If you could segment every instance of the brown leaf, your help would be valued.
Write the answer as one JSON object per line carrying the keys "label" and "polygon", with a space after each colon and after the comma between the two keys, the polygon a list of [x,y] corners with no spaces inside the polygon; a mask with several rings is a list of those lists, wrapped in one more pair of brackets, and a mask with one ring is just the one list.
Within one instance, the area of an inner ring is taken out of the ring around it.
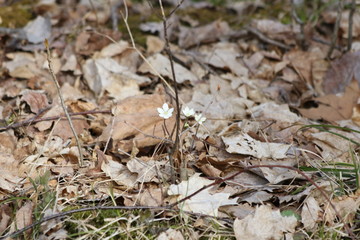
{"label": "brown leaf", "polygon": [[163,50],[165,45],[164,40],[163,42],[160,38],[153,36],[149,36],[146,38],[147,52],[150,54],[158,53],[162,51]]}
{"label": "brown leaf", "polygon": [[[146,95],[142,96],[137,96],[128,98],[121,101],[115,109],[114,117],[112,123],[107,126],[99,138],[100,141],[106,141],[111,137],[115,142],[120,140],[119,147],[124,151],[129,151],[132,149],[133,139],[135,142],[137,147],[141,148],[154,145],[162,141],[165,136],[163,125],[164,124],[164,119],[158,116],[157,109],[162,106],[165,100],[164,96],[158,95]],[[169,132],[173,130],[175,122],[175,117],[173,116],[165,121],[166,127]],[[132,136],[135,136],[130,140],[126,140],[124,139]],[[144,134],[150,135],[145,137]],[[148,136],[155,136],[151,137]]]}
{"label": "brown leaf", "polygon": [[189,28],[181,27],[180,29],[179,42],[179,46],[184,48],[188,48],[198,44],[205,43],[209,43],[214,42],[218,40],[227,36],[229,36],[232,31],[227,22],[219,20],[214,22],[207,25],[195,28]]}
{"label": "brown leaf", "polygon": [[313,119],[322,119],[330,122],[335,121],[347,119],[351,119],[353,109],[356,105],[359,94],[360,96],[358,85],[355,81],[354,83],[347,87],[345,93],[339,96],[334,94],[331,94],[316,98],[314,100],[317,106],[308,109],[302,108],[298,108],[299,112],[305,117]]}
{"label": "brown leaf", "polygon": [[324,80],[322,84],[323,89],[326,94],[334,94],[344,92],[345,88],[349,85],[354,78],[360,85],[360,51],[352,53],[348,53],[343,56],[339,59],[336,60],[331,63],[329,68],[325,76]]}
{"label": "brown leaf", "polygon": [[[159,74],[165,77],[173,78],[172,77],[172,75],[170,63],[169,59],[163,55],[159,53],[158,53],[146,59],[148,60],[147,64],[146,62],[141,65],[138,70],[142,73],[148,73],[148,72],[156,76],[157,75]],[[198,80],[196,76],[186,68],[181,65],[177,63],[174,63],[174,67],[176,74],[178,83],[182,83],[186,81],[194,82]]]}
{"label": "brown leaf", "polygon": [[[64,140],[64,141],[70,138],[72,138],[75,136],[74,135],[70,127],[70,125],[67,119],[63,119],[56,124],[55,125],[53,129],[53,134],[56,136],[58,136]],[[82,133],[83,133],[83,131],[89,128],[89,125],[85,119],[72,119],[72,121],[75,131],[78,135]]]}
{"label": "brown leaf", "polygon": [[[12,230],[19,229],[23,228],[31,224],[32,224],[32,220],[33,210],[35,204],[32,202],[27,202],[17,211],[15,219],[16,223],[13,223],[12,227],[11,228]],[[31,231],[31,229],[27,231],[28,235]]]}
{"label": "brown leaf", "polygon": [[5,231],[9,224],[11,217],[11,208],[6,204],[2,204],[0,207],[0,234],[1,234]]}
{"label": "brown leaf", "polygon": [[0,152],[0,189],[2,189],[11,192],[15,191],[20,185],[23,179],[24,178],[20,177],[24,175],[19,172],[19,167],[17,162],[11,154],[8,154]]}
{"label": "brown leaf", "polygon": [[[319,67],[319,61],[323,61],[325,57],[323,52],[318,48],[315,48],[310,51],[293,50],[285,54],[283,58],[284,60],[289,61],[292,66],[296,71],[302,80],[306,82],[309,86],[313,86],[314,85],[313,80],[313,73],[317,74],[316,75],[316,86],[320,85],[318,84],[319,79],[319,70],[321,66],[321,64]],[[315,65],[317,70],[313,70],[313,65]]]}
{"label": "brown leaf", "polygon": [[22,92],[22,96],[20,100],[26,102],[29,106],[32,112],[35,113],[39,113],[41,109],[42,110],[48,107],[49,105],[48,100],[46,96],[43,92],[39,91],[31,90],[26,90]]}
{"label": "brown leaf", "polygon": [[264,19],[259,19],[261,20],[255,20],[254,22],[254,26],[261,32],[268,36],[269,38],[277,40],[283,41],[287,44],[295,44],[296,42],[296,37],[295,39],[296,33],[297,33],[301,32],[299,28],[292,27],[290,24],[286,25],[279,22],[280,21]]}

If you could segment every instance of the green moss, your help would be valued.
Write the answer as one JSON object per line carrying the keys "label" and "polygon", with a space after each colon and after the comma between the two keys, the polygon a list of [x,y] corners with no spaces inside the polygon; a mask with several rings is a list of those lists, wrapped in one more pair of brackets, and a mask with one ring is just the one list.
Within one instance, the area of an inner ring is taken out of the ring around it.
{"label": "green moss", "polygon": [[261,19],[277,19],[283,23],[286,24],[290,24],[292,19],[291,16],[291,7],[289,3],[291,1],[284,0],[280,0],[282,1],[275,1],[267,2],[268,6],[266,6],[258,11],[252,16],[251,15],[252,18]]}
{"label": "green moss", "polygon": [[0,26],[2,27],[13,28],[20,28],[25,26],[28,22],[34,18],[34,17],[32,13],[32,7],[33,1],[28,0],[26,1],[20,1],[14,4],[0,8],[0,12],[1,22]]}
{"label": "green moss", "polygon": [[[140,30],[140,24],[148,22],[160,22],[163,20],[159,17],[161,16],[160,8],[155,6],[154,5],[154,9],[153,9],[151,14],[147,16],[145,16],[142,14],[129,14],[127,21],[133,37],[136,44],[138,44],[144,47],[146,46],[146,42],[147,34]],[[130,40],[130,37],[124,21],[120,21],[119,26],[118,24],[119,31],[123,33],[125,39]],[[168,14],[170,10],[169,9],[165,9],[165,13]]]}
{"label": "green moss", "polygon": [[193,19],[199,21],[200,26],[201,25],[205,25],[217,20],[222,20],[228,22],[230,26],[235,28],[239,25],[237,23],[239,18],[236,14],[228,11],[224,8],[217,8],[215,12],[214,9],[204,8],[199,9],[197,8],[188,8],[186,9],[181,9],[176,13],[180,16],[189,16]]}

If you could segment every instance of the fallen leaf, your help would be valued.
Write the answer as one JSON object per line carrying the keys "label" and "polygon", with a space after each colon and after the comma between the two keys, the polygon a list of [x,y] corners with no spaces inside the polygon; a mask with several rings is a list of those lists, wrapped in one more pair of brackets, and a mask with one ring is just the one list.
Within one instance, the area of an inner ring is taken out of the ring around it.
{"label": "fallen leaf", "polygon": [[21,177],[23,174],[19,172],[19,167],[17,162],[11,154],[5,153],[0,152],[0,183],[0,189],[7,190],[5,191],[13,192],[18,188],[20,187],[23,180],[24,180],[25,176]]}
{"label": "fallen leaf", "polygon": [[295,228],[297,224],[297,220],[295,216],[283,217],[280,213],[280,209],[273,210],[270,206],[266,205],[262,205],[257,207],[254,213],[245,217],[244,219],[240,219],[236,218],[234,224],[234,228],[235,236],[237,240],[241,240],[245,239],[250,240],[256,240],[260,239],[265,240],[278,239],[282,239],[284,233],[291,233],[295,232]]}
{"label": "fallen leaf", "polygon": [[357,102],[360,93],[357,82],[353,82],[350,86],[346,87],[346,91],[340,95],[331,94],[315,98],[311,101],[315,102],[314,106],[310,108],[298,108],[299,111],[304,117],[312,119],[320,119],[331,122],[336,121],[343,120],[351,118],[353,109]]}
{"label": "fallen leaf", "polygon": [[[106,141],[111,138],[115,141],[115,147],[127,152],[130,151],[135,143],[137,148],[142,148],[148,146],[152,146],[162,141],[166,134],[163,130],[164,119],[158,116],[157,108],[161,107],[164,104],[165,100],[164,96],[153,94],[155,95],[147,95],[131,97],[123,100],[115,107],[114,116],[109,125],[104,130],[98,140],[106,142]],[[165,121],[166,127],[170,133],[174,127],[175,121],[175,117],[173,116]],[[135,136],[132,139],[128,140],[125,139],[131,136]],[[144,136],[145,133],[149,136]]]}
{"label": "fallen leaf", "polygon": [[[353,222],[357,212],[360,206],[360,192],[358,189],[355,193],[348,196],[339,197],[333,200],[332,199],[332,203],[335,207],[340,215],[344,220],[346,222]],[[329,203],[326,203],[324,214],[325,222],[329,223],[333,225],[337,218],[336,214],[332,206],[331,207]]]}
{"label": "fallen leaf", "polygon": [[120,163],[109,159],[107,159],[107,160],[103,162],[101,166],[101,170],[112,180],[116,182],[117,184],[126,186],[128,188],[132,188],[136,186],[137,178],[137,174],[131,173],[128,169],[127,167]]}
{"label": "fallen leaf", "polygon": [[236,44],[225,42],[221,42],[215,44],[209,48],[207,45],[199,49],[202,54],[202,58],[204,62],[213,66],[219,68],[227,70],[231,70],[231,72],[238,76],[248,76],[249,71],[244,65],[241,61],[240,56],[240,52],[238,47]]}
{"label": "fallen leaf", "polygon": [[6,204],[2,204],[0,207],[0,234],[3,234],[6,229],[8,226],[10,222],[11,218],[11,211],[10,207]]}
{"label": "fallen leaf", "polygon": [[[70,125],[67,119],[62,119],[64,120],[61,120],[55,124],[53,130],[53,134],[54,136],[58,136],[62,138],[65,141],[69,139],[74,137],[74,133],[72,131],[70,127]],[[72,124],[77,135],[79,135],[81,134],[89,128],[89,126],[86,120],[84,118],[82,119],[72,119]]]}
{"label": "fallen leaf", "polygon": [[318,221],[320,220],[319,217],[322,210],[319,205],[319,204],[314,197],[308,197],[304,202],[302,209],[301,216],[301,220],[303,224],[305,229],[311,231],[316,227]]}
{"label": "fallen leaf", "polygon": [[36,44],[38,43],[42,43],[44,40],[49,38],[51,34],[51,23],[50,18],[46,18],[39,15],[32,21],[27,24],[24,28],[27,40],[32,43]]}
{"label": "fallen leaf", "polygon": [[114,56],[118,55],[122,53],[129,48],[130,48],[130,46],[128,42],[123,40],[118,41],[120,42],[112,43],[106,46],[100,51],[99,56],[96,57],[99,58],[110,58]]}
{"label": "fallen leaf", "polygon": [[[15,221],[11,226],[11,230],[9,231],[13,232],[16,229],[21,229],[31,224],[32,224],[33,220],[32,219],[33,213],[33,209],[35,205],[33,202],[28,201],[16,212]],[[30,234],[31,230],[30,228],[29,230],[25,233]]]}
{"label": "fallen leaf", "polygon": [[234,136],[222,136],[223,141],[226,145],[226,152],[246,155],[250,155],[260,159],[267,158],[282,159],[287,157],[287,152],[291,146],[287,144],[273,143],[261,142],[252,138],[248,134],[245,133]]}
{"label": "fallen leaf", "polygon": [[[345,91],[347,86],[351,85],[351,82],[354,78],[357,82],[359,86],[360,82],[360,51],[352,53],[347,53],[340,58],[335,60],[331,63],[329,68],[325,76],[322,84],[323,90],[325,94],[334,94],[341,93]],[[360,87],[356,87],[357,90]],[[351,94],[348,93],[344,95]],[[354,88],[354,85],[351,87]]]}
{"label": "fallen leaf", "polygon": [[130,96],[140,95],[139,84],[149,81],[146,77],[139,76],[129,71],[127,67],[122,66],[113,59],[109,58],[101,58],[99,59],[88,59],[83,66],[84,76],[90,88],[94,93],[102,95],[106,90],[109,94],[109,96],[115,99],[120,100]]}
{"label": "fallen leaf", "polygon": [[180,28],[179,41],[179,46],[183,48],[189,48],[196,45],[203,43],[209,43],[214,42],[222,38],[228,37],[232,32],[232,31],[227,22],[219,20],[204,26],[192,28],[188,28],[182,27]]}
{"label": "fallen leaf", "polygon": [[[172,75],[170,62],[168,58],[163,55],[159,53],[156,53],[156,54],[147,58],[147,62],[145,62],[139,67],[138,71],[142,73],[148,73],[148,72],[155,76],[159,74],[162,76],[172,79]],[[186,68],[179,64],[174,62],[174,68],[176,75],[176,79],[178,83],[182,83],[186,81],[194,82],[198,80],[196,76]]]}
{"label": "fallen leaf", "polygon": [[[196,213],[200,213],[209,215],[214,216],[218,216],[218,207],[226,205],[237,205],[237,198],[229,199],[230,194],[226,193],[210,193],[210,189],[205,189],[183,203],[179,207],[186,211],[190,211]],[[196,173],[190,177],[188,181],[182,181],[180,184],[176,185],[173,184],[169,186],[168,193],[170,195],[178,195],[177,199],[179,200],[185,197],[190,195],[206,185],[213,183],[214,181],[210,180],[200,177],[200,173]]]}
{"label": "fallen leaf", "polygon": [[9,72],[10,76],[14,77],[15,78],[23,78],[27,79],[35,77],[39,72],[38,68],[35,62],[35,58],[34,58],[33,54],[21,52],[17,52],[13,53],[10,53],[6,55],[7,57],[11,59],[11,61],[4,62],[3,65]]}
{"label": "fallen leaf", "polygon": [[255,192],[251,192],[247,194],[241,196],[241,201],[243,202],[247,202],[250,204],[262,204],[266,201],[270,200],[273,196],[273,194],[271,194],[265,191],[257,191]]}
{"label": "fallen leaf", "polygon": [[286,104],[279,105],[274,102],[266,102],[256,106],[255,106],[248,110],[248,111],[252,116],[253,118],[260,119],[264,119],[280,121],[292,123],[296,123],[296,122],[300,121],[301,118],[296,114],[290,111],[289,106]]}
{"label": "fallen leaf", "polygon": [[287,44],[295,44],[296,42],[296,33],[300,33],[300,27],[296,25],[294,27],[290,24],[287,25],[280,22],[281,21],[266,19],[259,19],[261,20],[257,20],[253,21],[253,25],[261,32],[268,36],[269,38],[277,40],[283,41]]}
{"label": "fallen leaf", "polygon": [[43,91],[27,90],[25,90],[21,92],[21,94],[22,96],[20,100],[26,102],[29,106],[32,112],[36,114],[40,112],[40,110],[42,110],[46,109],[49,105],[47,97]]}
{"label": "fallen leaf", "polygon": [[[165,179],[164,172],[165,174],[170,173],[170,166],[163,162],[159,161],[150,160],[144,161],[141,159],[136,159],[134,158],[127,162],[127,167],[131,172],[136,173],[138,174],[138,178],[137,181],[142,183],[143,182],[158,182],[160,178],[161,179]],[[169,169],[164,169],[166,167]]]}
{"label": "fallen leaf", "polygon": [[164,49],[165,45],[164,40],[163,42],[160,38],[153,36],[149,36],[146,38],[147,52],[150,54],[158,53],[162,51]]}
{"label": "fallen leaf", "polygon": [[166,230],[166,231],[161,233],[157,238],[157,240],[184,240],[184,238],[180,231],[173,229],[169,228],[171,229]]}

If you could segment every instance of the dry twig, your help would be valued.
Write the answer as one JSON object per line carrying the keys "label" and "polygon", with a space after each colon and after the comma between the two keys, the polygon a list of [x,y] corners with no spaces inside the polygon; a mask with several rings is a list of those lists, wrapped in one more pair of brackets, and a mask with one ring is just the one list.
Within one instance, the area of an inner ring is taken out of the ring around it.
{"label": "dry twig", "polygon": [[352,36],[353,26],[353,16],[355,12],[356,8],[356,1],[354,0],[352,0],[351,5],[349,16],[348,34],[347,51],[349,51],[351,50],[352,42],[353,34]]}
{"label": "dry twig", "polygon": [[48,40],[46,38],[45,40],[45,45],[47,52],[47,57],[49,70],[58,92],[61,103],[63,109],[72,131],[76,141],[79,154],[79,166],[82,167],[84,166],[83,159],[83,155],[82,153],[80,141],[75,130],[70,116],[67,110],[67,108],[65,104],[65,102],[61,93],[60,85],[59,84],[55,74],[52,67],[51,57]]}
{"label": "dry twig", "polygon": [[334,28],[333,33],[331,40],[331,44],[327,54],[327,58],[330,59],[335,47],[337,41],[338,33],[340,26],[340,22],[342,17],[342,13],[344,6],[343,0],[339,0],[337,12],[337,16]]}
{"label": "dry twig", "polygon": [[[38,123],[38,122],[47,121],[51,121],[66,117],[66,115],[61,115],[49,117],[42,118],[38,118],[42,112],[36,115],[36,116],[20,122],[14,123],[4,127],[0,127],[0,132],[9,130],[10,129],[15,129],[20,127],[27,126]],[[73,113],[69,113],[70,116],[89,115],[90,114],[111,114],[111,110],[92,110],[90,111],[81,112]],[[43,110],[46,111],[47,109]]]}
{"label": "dry twig", "polygon": [[[175,141],[169,153],[170,163],[172,171],[175,167],[174,158],[176,154],[179,147],[180,135],[180,108],[178,92],[178,84],[176,79],[176,75],[175,71],[172,51],[171,51],[169,39],[167,33],[167,17],[164,10],[162,0],[159,0],[160,7],[162,15],[163,21],[164,36],[165,42],[165,46],[166,52],[169,58],[174,87],[175,94],[176,112],[176,122]],[[179,3],[175,8],[170,14],[169,17],[180,7],[183,1],[183,0],[179,2]],[[172,183],[176,183],[176,175],[172,173],[171,172],[171,177]],[[171,140],[172,136],[170,136]]]}

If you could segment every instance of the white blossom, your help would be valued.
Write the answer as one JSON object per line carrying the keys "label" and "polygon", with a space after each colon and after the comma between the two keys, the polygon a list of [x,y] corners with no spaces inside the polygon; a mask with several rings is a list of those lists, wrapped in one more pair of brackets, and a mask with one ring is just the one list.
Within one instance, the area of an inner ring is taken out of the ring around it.
{"label": "white blossom", "polygon": [[185,117],[189,117],[194,115],[195,113],[194,109],[190,108],[187,106],[186,107],[182,109],[182,111],[185,116]]}
{"label": "white blossom", "polygon": [[204,121],[205,123],[206,117],[202,117],[202,115],[200,114],[196,114],[195,117],[195,121],[200,124],[203,124]]}
{"label": "white blossom", "polygon": [[157,110],[159,114],[159,116],[165,119],[167,119],[171,117],[174,110],[174,108],[169,108],[168,104],[166,103],[164,103],[162,107],[163,108],[157,108]]}

